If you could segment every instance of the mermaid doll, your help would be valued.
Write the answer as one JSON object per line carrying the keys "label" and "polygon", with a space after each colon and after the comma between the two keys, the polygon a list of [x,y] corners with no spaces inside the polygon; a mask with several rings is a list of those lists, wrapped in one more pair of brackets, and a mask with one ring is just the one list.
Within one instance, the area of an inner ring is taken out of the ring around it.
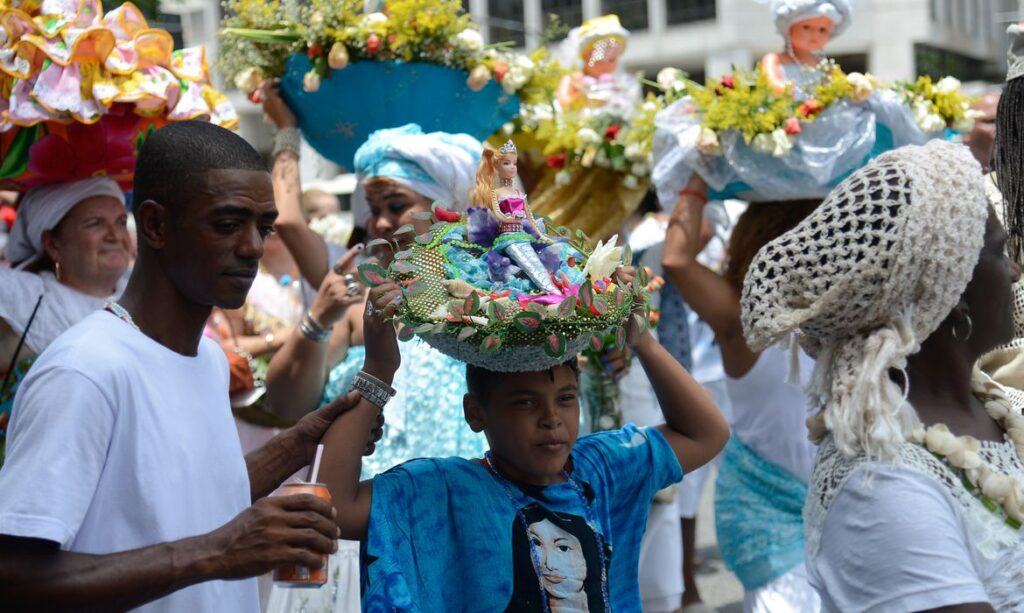
{"label": "mermaid doll", "polygon": [[483,153],[477,176],[477,186],[472,195],[472,203],[477,206],[488,207],[491,213],[499,222],[498,233],[491,247],[492,252],[505,255],[521,269],[538,290],[546,294],[559,295],[560,291],[553,281],[551,274],[538,255],[534,243],[553,243],[551,239],[546,236],[543,225],[533,217],[524,194],[515,187],[514,180],[518,173],[517,166],[518,156],[515,144],[510,140],[496,150],[487,146]]}

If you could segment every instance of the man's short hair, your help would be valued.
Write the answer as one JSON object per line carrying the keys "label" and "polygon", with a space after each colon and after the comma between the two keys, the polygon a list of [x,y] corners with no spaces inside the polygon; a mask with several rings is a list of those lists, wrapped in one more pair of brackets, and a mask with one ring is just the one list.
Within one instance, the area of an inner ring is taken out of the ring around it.
{"label": "man's short hair", "polygon": [[[468,393],[475,396],[483,404],[487,404],[490,400],[491,389],[494,381],[508,377],[515,377],[519,373],[512,373],[496,372],[468,364],[466,364],[466,380]],[[576,356],[559,365],[546,370],[550,378],[554,380],[554,369],[563,366],[568,366],[578,378],[579,368]]]}
{"label": "man's short hair", "polygon": [[240,136],[224,128],[202,121],[184,121],[172,123],[152,133],[146,140],[138,157],[134,179],[133,202],[140,203],[151,200],[179,211],[202,189],[206,189],[206,173],[215,170],[238,170],[267,171],[267,165],[262,156]]}

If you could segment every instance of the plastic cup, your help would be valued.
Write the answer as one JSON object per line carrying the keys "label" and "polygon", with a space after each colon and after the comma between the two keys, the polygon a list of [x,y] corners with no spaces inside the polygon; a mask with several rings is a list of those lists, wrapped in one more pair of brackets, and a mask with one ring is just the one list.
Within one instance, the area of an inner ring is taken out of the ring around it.
{"label": "plastic cup", "polygon": [[[328,574],[328,563],[329,555],[325,553],[321,555],[321,563],[319,567],[309,567],[295,564],[291,564],[280,567],[274,571],[273,580],[275,584],[282,587],[303,588],[319,588],[327,582]],[[282,486],[277,495],[285,496],[303,494],[311,494],[330,502],[331,498],[327,485],[320,483],[290,483]]]}

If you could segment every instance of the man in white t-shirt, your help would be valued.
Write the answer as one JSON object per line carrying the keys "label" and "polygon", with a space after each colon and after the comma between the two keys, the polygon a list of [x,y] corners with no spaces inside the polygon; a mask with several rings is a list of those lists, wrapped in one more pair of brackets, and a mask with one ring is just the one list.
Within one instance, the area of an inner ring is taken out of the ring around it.
{"label": "man in white t-shirt", "polygon": [[323,433],[336,416],[355,405],[353,394],[303,419],[299,424],[243,458],[228,402],[228,368],[222,351],[201,333],[212,307],[235,308],[243,305],[276,214],[270,176],[260,155],[235,134],[207,123],[182,121],[152,133],[141,151],[136,169],[134,214],[139,234],[139,258],[120,304],[92,315],[57,339],[40,357],[19,390],[9,428],[7,461],[0,472],[0,604],[4,610],[96,609],[180,612],[235,611],[256,613],[259,608],[255,576],[287,563],[318,565],[320,552],[333,552],[338,531],[330,503],[309,495],[266,498],[285,478],[305,466]]}

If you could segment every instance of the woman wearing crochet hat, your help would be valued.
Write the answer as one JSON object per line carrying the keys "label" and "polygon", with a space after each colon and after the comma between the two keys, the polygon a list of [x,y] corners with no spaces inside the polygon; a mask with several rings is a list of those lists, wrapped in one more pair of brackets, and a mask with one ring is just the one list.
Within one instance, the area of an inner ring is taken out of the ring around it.
{"label": "woman wearing crochet hat", "polygon": [[21,198],[16,219],[4,254],[15,268],[0,268],[0,361],[0,465],[3,461],[4,435],[17,386],[36,357],[59,335],[119,293],[121,282],[130,265],[132,247],[128,229],[124,195],[114,181],[104,178],[93,178],[80,181],[35,188]]}
{"label": "woman wearing crochet hat", "polygon": [[[372,239],[369,250],[386,264],[391,262],[393,241],[405,245],[430,224],[419,217],[430,214],[432,203],[452,209],[452,214],[466,210],[482,145],[467,134],[425,133],[416,124],[376,131],[357,151],[355,162],[365,200],[367,230]],[[282,417],[293,419],[348,392],[366,357],[362,316],[365,292],[355,277],[353,265],[363,246],[358,245],[324,273],[321,288],[302,324],[296,328],[272,361],[266,378],[270,406]],[[389,442],[363,463],[362,475],[367,479],[409,459],[426,456],[480,457],[486,449],[485,438],[462,427],[461,399],[466,392],[463,365],[419,340],[401,344],[402,365],[392,383],[398,394],[388,406],[384,436]],[[338,552],[332,556],[328,583],[314,592],[274,587],[266,610],[280,613],[304,610],[359,611],[358,542],[340,541]],[[295,147],[279,146],[275,158],[275,188],[282,213],[286,207],[300,220],[297,156]],[[281,235],[301,264],[319,263],[327,259],[323,241],[304,225]],[[287,127],[290,114],[271,86],[263,89],[265,103]],[[288,143],[287,130],[281,130],[276,142]]]}
{"label": "woman wearing crochet hat", "polygon": [[810,391],[822,408],[808,423],[820,449],[805,510],[809,576],[828,611],[938,610],[975,611],[1024,611],[1024,550],[1020,523],[1024,520],[1024,417],[996,386],[984,384],[973,366],[980,355],[1012,337],[1011,286],[1021,272],[1005,255],[1006,235],[986,200],[980,167],[964,146],[935,142],[886,153],[844,181],[810,217],[760,251],[750,268],[743,291],[743,323],[748,342],[756,349],[794,337],[817,359]]}

